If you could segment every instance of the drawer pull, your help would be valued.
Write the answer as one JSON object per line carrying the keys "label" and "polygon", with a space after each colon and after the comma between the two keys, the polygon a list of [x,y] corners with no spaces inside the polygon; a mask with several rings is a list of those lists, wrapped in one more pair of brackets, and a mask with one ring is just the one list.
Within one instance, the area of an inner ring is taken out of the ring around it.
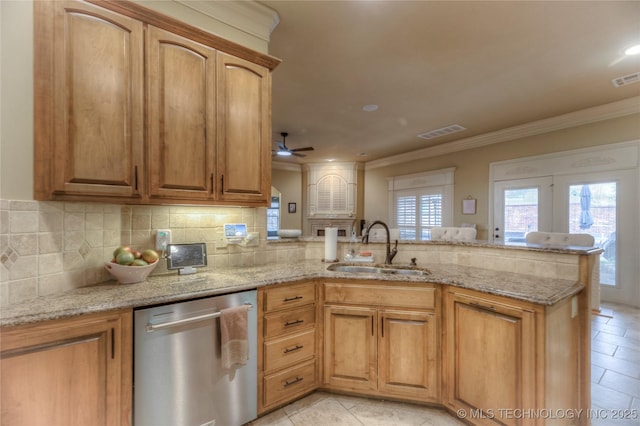
{"label": "drawer pull", "polygon": [[289,381],[285,381],[284,387],[286,388],[287,387],[293,385],[302,381],[303,381],[303,377],[295,376],[297,377],[293,380]]}
{"label": "drawer pull", "polygon": [[284,325],[285,327],[292,326],[300,324],[304,322],[304,320],[300,319],[290,322],[288,320]]}
{"label": "drawer pull", "polygon": [[282,301],[287,302],[303,299],[304,297],[302,296],[296,296],[292,297],[287,297]]}
{"label": "drawer pull", "polygon": [[296,345],[296,346],[292,348],[288,348],[283,351],[284,355],[285,354],[299,350],[303,348],[305,346],[301,345]]}
{"label": "drawer pull", "polygon": [[475,302],[470,302],[470,305],[476,308],[490,311],[495,312],[496,310],[496,308],[492,306],[486,306],[482,304]]}

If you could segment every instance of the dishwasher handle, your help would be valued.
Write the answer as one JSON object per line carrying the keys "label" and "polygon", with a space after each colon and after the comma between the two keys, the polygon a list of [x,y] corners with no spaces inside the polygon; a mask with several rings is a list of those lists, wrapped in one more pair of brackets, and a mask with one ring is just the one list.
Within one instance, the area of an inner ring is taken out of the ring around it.
{"label": "dishwasher handle", "polygon": [[[146,328],[146,332],[151,332],[180,325],[182,325],[205,320],[217,318],[222,314],[218,311],[219,312],[215,312],[201,315],[173,321],[155,324],[147,323]],[[250,303],[244,303],[248,306],[248,310],[251,310],[254,306]]]}

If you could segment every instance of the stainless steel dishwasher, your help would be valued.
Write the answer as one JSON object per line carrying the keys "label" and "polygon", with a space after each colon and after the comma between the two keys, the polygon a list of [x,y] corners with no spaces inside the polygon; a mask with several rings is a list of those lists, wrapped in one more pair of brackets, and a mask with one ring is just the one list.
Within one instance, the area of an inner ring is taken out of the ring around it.
{"label": "stainless steel dishwasher", "polygon": [[[256,290],[242,292],[168,305],[136,310],[134,314],[134,426],[238,426],[257,418],[257,321]],[[249,359],[245,365],[237,365],[228,370],[222,369],[219,321],[220,310],[236,306],[249,303],[252,307],[248,312]]]}

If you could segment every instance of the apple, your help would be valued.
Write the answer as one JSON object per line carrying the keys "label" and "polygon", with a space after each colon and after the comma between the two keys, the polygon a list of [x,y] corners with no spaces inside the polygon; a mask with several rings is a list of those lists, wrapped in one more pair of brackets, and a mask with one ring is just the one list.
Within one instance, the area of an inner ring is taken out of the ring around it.
{"label": "apple", "polygon": [[113,258],[116,258],[117,260],[118,254],[119,254],[124,251],[129,252],[133,251],[132,250],[131,247],[124,245],[122,246],[120,246],[114,250],[113,254]]}
{"label": "apple", "polygon": [[159,257],[158,253],[155,250],[149,249],[142,251],[142,259],[150,264],[153,263],[157,261]]}
{"label": "apple", "polygon": [[135,258],[133,254],[129,251],[123,250],[116,257],[116,262],[121,265],[130,265],[134,262]]}

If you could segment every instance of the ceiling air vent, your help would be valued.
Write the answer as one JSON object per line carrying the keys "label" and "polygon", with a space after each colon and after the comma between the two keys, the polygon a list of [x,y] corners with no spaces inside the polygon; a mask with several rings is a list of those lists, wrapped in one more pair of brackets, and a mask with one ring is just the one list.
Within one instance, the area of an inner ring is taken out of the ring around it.
{"label": "ceiling air vent", "polygon": [[613,79],[612,82],[615,87],[621,87],[630,84],[638,82],[640,82],[640,72],[638,72],[625,76]]}
{"label": "ceiling air vent", "polygon": [[459,125],[455,124],[449,126],[437,129],[430,131],[417,135],[419,137],[425,139],[431,139],[439,137],[466,130],[466,128]]}

